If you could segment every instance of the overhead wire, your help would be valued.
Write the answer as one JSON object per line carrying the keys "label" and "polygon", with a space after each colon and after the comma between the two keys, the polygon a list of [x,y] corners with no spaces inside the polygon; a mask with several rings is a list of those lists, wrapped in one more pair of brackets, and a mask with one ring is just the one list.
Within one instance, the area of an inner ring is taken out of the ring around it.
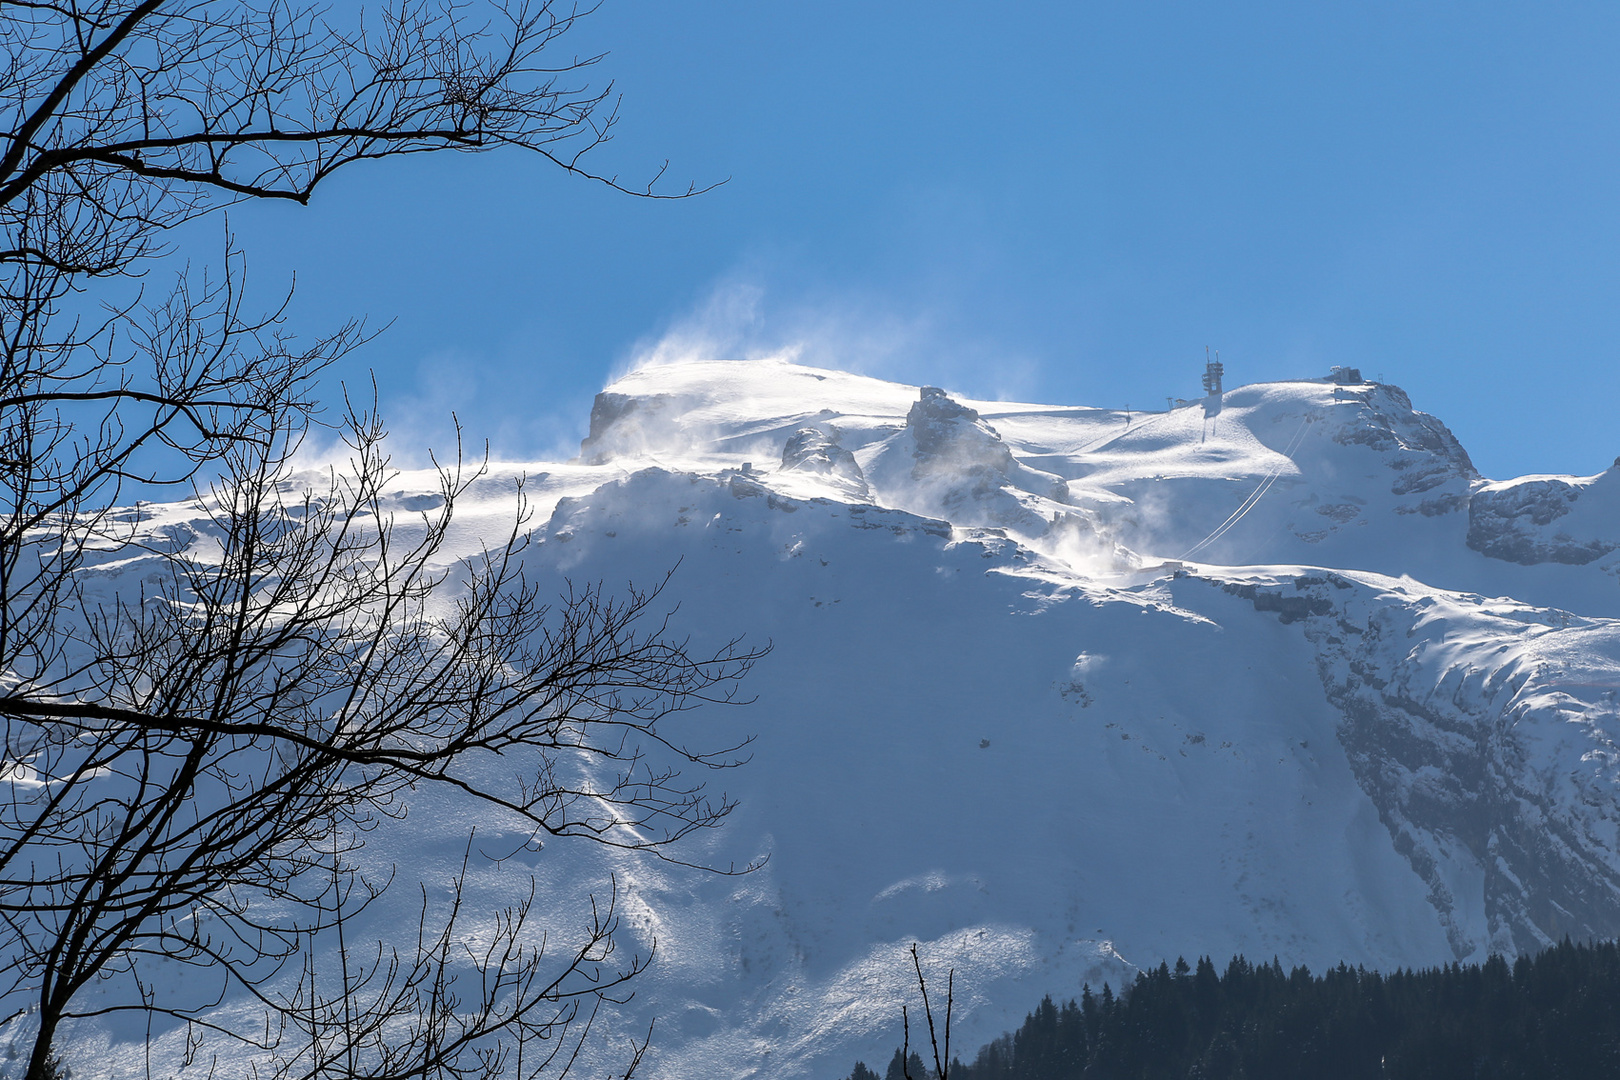
{"label": "overhead wire", "polygon": [[1241,520],[1264,496],[1286,467],[1292,464],[1292,455],[1302,440],[1311,416],[1307,413],[1301,420],[1300,425],[1282,452],[1282,459],[1235,511],[1211,533],[1180,556],[1181,559],[1187,559],[1221,537]]}

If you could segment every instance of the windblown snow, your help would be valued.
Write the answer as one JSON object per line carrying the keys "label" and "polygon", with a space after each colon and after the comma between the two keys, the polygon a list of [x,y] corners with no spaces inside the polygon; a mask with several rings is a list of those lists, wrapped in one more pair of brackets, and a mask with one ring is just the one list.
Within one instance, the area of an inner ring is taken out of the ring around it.
{"label": "windblown snow", "polygon": [[[753,705],[687,716],[691,741],[718,745],[752,736],[748,765],[706,778],[741,802],[728,823],[686,853],[709,866],[769,859],[761,870],[733,878],[568,842],[478,871],[474,884],[487,904],[538,874],[550,922],[566,925],[615,876],[625,915],[621,949],[657,953],[632,1002],[601,1022],[607,1059],[656,1017],[649,1078],[830,1078],[897,1045],[912,943],[959,987],[954,1045],[968,1049],[1012,1026],[1043,993],[1066,997],[1182,955],[1277,957],[1285,964],[1422,965],[1528,951],[1560,938],[1620,935],[1620,476],[1482,479],[1450,431],[1391,385],[1322,379],[1252,385],[1159,414],[997,402],[774,361],[693,363],[633,372],[598,395],[578,460],[494,468],[460,517],[463,551],[507,526],[519,476],[540,523],[526,557],[531,578],[649,584],[679,564],[666,597],[698,640],[770,640],[775,651],[748,679]],[[444,796],[423,794],[406,827],[378,834],[369,855],[429,884],[450,874],[474,825],[498,849],[503,826]],[[144,1076],[145,1034],[85,1022],[76,1031],[76,1075]],[[435,489],[429,476],[400,477],[401,508]],[[151,509],[154,527],[177,527],[192,512],[182,505]],[[183,1032],[159,1033],[157,1053],[177,1062]],[[139,559],[97,570],[137,582]]]}

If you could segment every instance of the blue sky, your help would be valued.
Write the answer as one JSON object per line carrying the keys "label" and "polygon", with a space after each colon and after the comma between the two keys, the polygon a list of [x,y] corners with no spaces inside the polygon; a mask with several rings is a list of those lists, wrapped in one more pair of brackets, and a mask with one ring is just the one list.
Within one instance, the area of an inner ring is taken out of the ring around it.
{"label": "blue sky", "polygon": [[689,202],[645,202],[618,195],[517,153],[435,157],[352,168],[320,191],[311,206],[237,207],[230,219],[266,297],[297,271],[293,327],[310,335],[356,314],[392,327],[334,376],[356,381],[372,367],[403,441],[444,443],[449,409],[507,458],[566,453],[582,433],[592,394],[647,354],[762,355],[793,347],[805,361],[993,397],[1144,408],[1196,393],[1206,345],[1220,350],[1233,383],[1320,374],[1341,363],[1398,384],[1455,430],[1486,475],[1601,471],[1620,453],[1614,416],[1620,349],[1620,5],[1549,3],[912,3],[609,0],[573,33],[572,49],[611,52],[596,71],[623,95],[622,123],[596,167],[637,180],[668,159],[673,180],[728,183]]}

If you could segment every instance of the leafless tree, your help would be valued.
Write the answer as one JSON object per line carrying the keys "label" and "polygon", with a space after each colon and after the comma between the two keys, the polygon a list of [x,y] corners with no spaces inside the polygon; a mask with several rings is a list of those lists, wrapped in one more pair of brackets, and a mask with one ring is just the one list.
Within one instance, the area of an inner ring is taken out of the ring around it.
{"label": "leafless tree", "polygon": [[906,1080],[948,1080],[950,1068],[953,1063],[950,1054],[950,1041],[954,1004],[954,967],[948,973],[946,1007],[942,1025],[944,1045],[942,1051],[921,965],[918,945],[913,943],[910,950],[928,1029],[934,1064],[931,1075],[927,1077],[911,1077],[910,1070],[912,1055],[909,1043],[909,1009],[902,1004],[903,1044],[901,1052],[902,1072]]}
{"label": "leafless tree", "polygon": [[[314,477],[293,462],[316,422],[315,377],[365,338],[358,323],[303,345],[285,331],[282,309],[257,318],[244,308],[240,254],[230,249],[216,272],[183,271],[163,298],[144,295],[167,229],[243,198],[305,199],[328,174],[353,162],[408,153],[518,146],[595,180],[580,157],[612,133],[611,97],[581,81],[595,57],[550,59],[580,12],[543,3],[479,8],[402,3],[347,26],[279,0],[0,0],[0,762],[0,1005],[38,1020],[26,1075],[45,1080],[63,1022],[128,1010],[185,1023],[193,1054],[215,1036],[253,1047],[261,1074],[290,1077],[532,1077],[567,1073],[600,1005],[623,994],[646,958],[614,955],[615,898],[561,945],[540,935],[533,897],[508,907],[474,948],[463,927],[461,877],[441,903],[424,888],[414,940],[367,945],[345,936],[390,882],[364,872],[358,856],[370,829],[405,812],[410,791],[443,787],[529,825],[536,840],[572,836],[675,858],[669,844],[724,819],[732,805],[679,772],[737,764],[735,748],[695,749],[669,732],[671,719],[698,704],[729,701],[758,653],[735,642],[697,653],[658,614],[659,585],[616,593],[585,586],[552,601],[524,572],[526,509],[474,560],[445,554],[458,503],[482,471],[455,456],[440,470],[437,496],[409,510],[392,494],[384,428],[371,408],[344,409],[345,460]],[[249,1032],[210,1020],[228,994],[262,1005],[265,1025]],[[129,496],[168,490],[192,503],[186,522],[162,520]],[[509,786],[487,781],[492,757],[523,766]]]}

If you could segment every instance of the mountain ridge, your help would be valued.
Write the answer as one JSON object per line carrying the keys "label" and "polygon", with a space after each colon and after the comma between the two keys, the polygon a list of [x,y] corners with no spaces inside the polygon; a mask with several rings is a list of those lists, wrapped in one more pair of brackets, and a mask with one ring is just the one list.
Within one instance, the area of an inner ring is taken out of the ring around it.
{"label": "mountain ridge", "polygon": [[[927,965],[957,968],[960,1040],[975,1045],[1015,1025],[1029,1000],[1123,979],[1178,955],[1278,955],[1286,964],[1416,966],[1530,951],[1564,936],[1620,934],[1620,586],[1613,547],[1582,562],[1555,556],[1620,541],[1607,475],[1486,481],[1448,430],[1390,386],[1325,379],[1253,385],[1161,413],[995,402],[775,361],[701,363],[637,371],[605,388],[574,462],[494,465],[468,495],[444,558],[475,552],[489,530],[508,527],[520,486],[535,516],[524,569],[532,582],[670,580],[665,598],[699,641],[746,633],[776,647],[749,679],[750,709],[692,713],[693,732],[721,746],[752,736],[752,762],[721,779],[740,805],[724,829],[695,843],[692,861],[767,865],[739,879],[556,843],[531,866],[492,869],[470,884],[473,900],[511,889],[511,875],[534,873],[559,920],[580,913],[611,871],[625,905],[625,947],[658,952],[634,1002],[601,1023],[617,1039],[660,1017],[648,1077],[829,1077],[895,1044],[913,940]],[[408,829],[377,836],[373,856],[431,876],[463,850],[469,809],[423,798]],[[97,1027],[109,1076],[139,1059],[136,1034]],[[205,532],[192,507],[143,507],[147,529]],[[429,475],[402,473],[395,486],[400,521],[433,490]],[[106,589],[138,588],[141,558],[108,552]]]}

